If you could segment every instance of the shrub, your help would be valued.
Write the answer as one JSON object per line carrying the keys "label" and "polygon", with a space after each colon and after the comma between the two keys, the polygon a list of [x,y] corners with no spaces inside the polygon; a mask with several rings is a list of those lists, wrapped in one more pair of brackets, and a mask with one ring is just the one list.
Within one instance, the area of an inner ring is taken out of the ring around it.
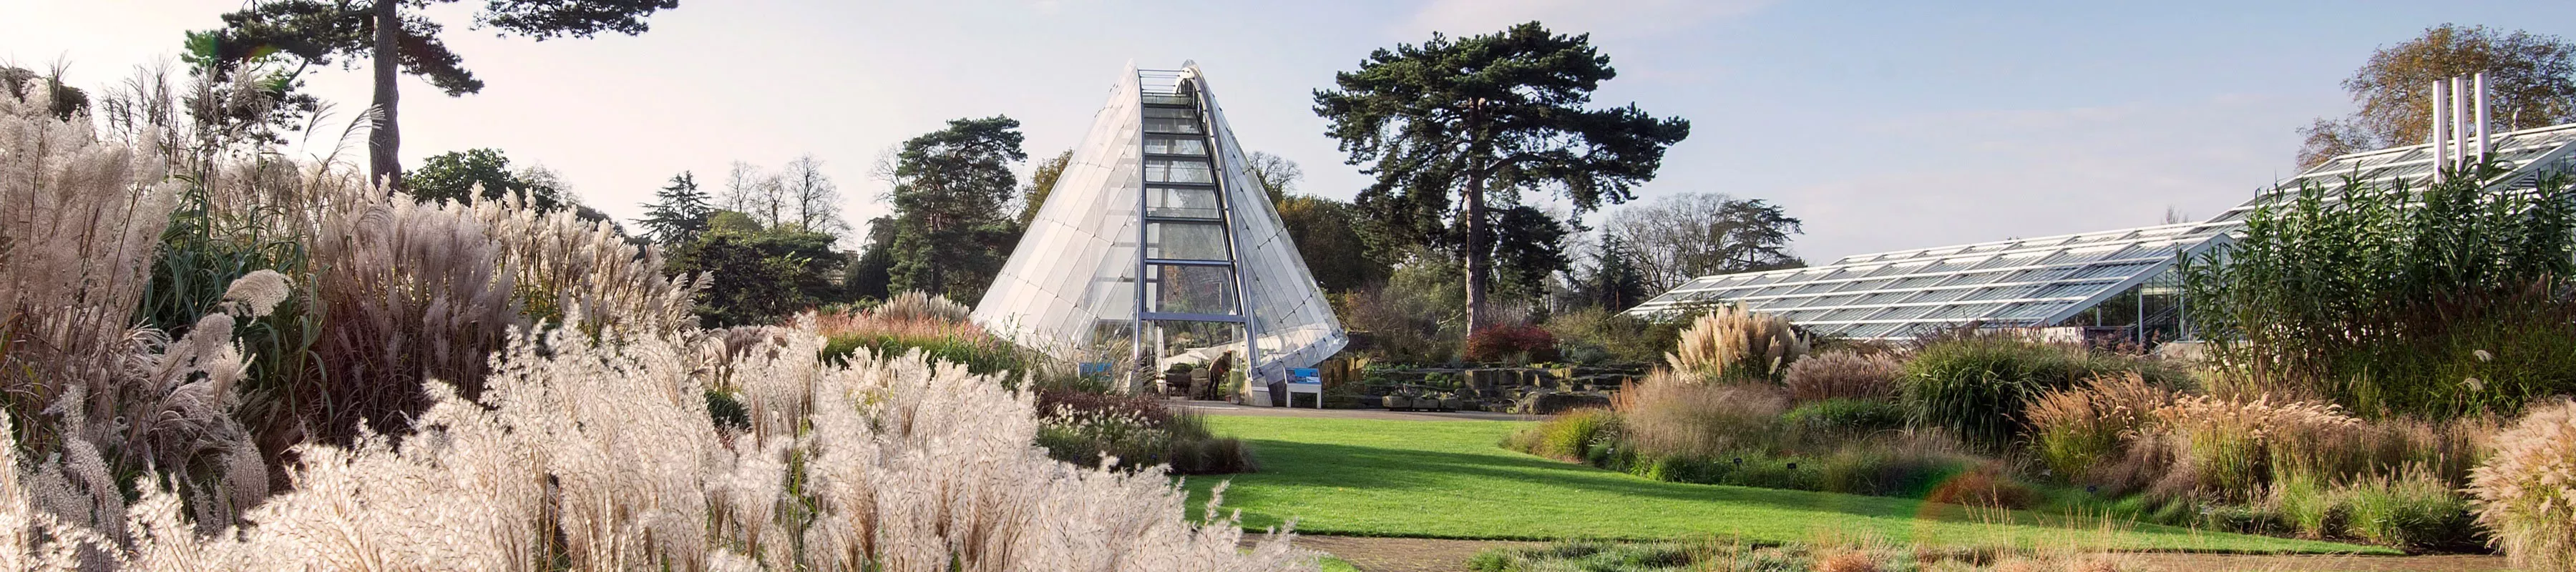
{"label": "shrub", "polygon": [[2397,475],[2361,479],[2339,491],[2349,504],[2348,528],[2353,537],[2376,544],[2414,551],[2473,547],[2478,544],[2469,502],[2444,481],[2421,469],[2408,469]]}
{"label": "shrub", "polygon": [[[1584,307],[1551,314],[1542,326],[1555,336],[1566,359],[1580,363],[1597,363],[1611,361],[1630,363],[1652,363],[1662,359],[1663,354],[1676,346],[1681,327],[1676,324],[1639,318],[1611,309],[1596,307]],[[1601,353],[1596,356],[1578,355],[1578,351],[1588,351],[1595,348]]]}
{"label": "shrub", "polygon": [[1557,342],[1551,333],[1541,327],[1528,325],[1503,325],[1486,327],[1469,335],[1466,341],[1465,358],[1472,361],[1491,363],[1525,363],[1554,361],[1557,357]]}
{"label": "shrub", "polygon": [[845,311],[819,315],[817,319],[818,328],[828,340],[822,354],[829,359],[844,359],[863,348],[877,355],[898,355],[908,350],[919,349],[939,361],[963,365],[973,373],[1026,372],[1044,359],[993,334],[938,304],[945,300],[924,296],[921,301],[899,305],[893,302],[866,311]]}
{"label": "shrub", "polygon": [[1798,360],[1790,365],[1783,377],[1792,399],[1801,403],[1833,399],[1860,399],[1883,400],[1895,398],[1897,391],[1897,380],[1902,374],[1903,362],[1890,355],[1838,351],[1821,353]]}
{"label": "shrub", "polygon": [[1929,439],[1909,438],[1896,440],[1855,443],[1837,448],[1832,454],[1817,460],[1818,491],[1880,496],[1924,497],[1933,493],[1936,487],[1956,476],[1987,462]]}
{"label": "shrub", "polygon": [[2493,544],[2511,557],[2518,567],[2535,570],[2576,568],[2576,489],[2570,485],[2576,482],[2576,401],[2562,401],[2532,408],[2532,412],[2493,440],[2494,454],[2474,470],[2468,490],[2475,498],[2477,521],[2491,531]]}
{"label": "shrub", "polygon": [[2053,473],[2069,480],[2081,478],[2125,454],[2125,440],[2153,419],[2153,413],[2170,403],[2174,397],[2173,391],[2146,382],[2142,377],[2133,372],[2123,375],[2093,377],[2080,387],[2048,392],[2032,402],[2026,412],[2033,452]]}
{"label": "shrub", "polygon": [[1665,358],[1674,369],[1710,380],[1755,379],[1777,382],[1787,366],[1806,352],[1807,345],[1787,320],[1774,315],[1756,312],[1737,305],[1719,306],[1696,318],[1690,327],[1682,331],[1674,351]]}
{"label": "shrub", "polygon": [[2516,408],[2529,399],[2576,391],[2576,300],[2569,297],[2567,277],[2576,273],[2576,191],[2566,173],[2553,171],[2507,193],[2488,193],[2481,182],[2498,173],[2466,174],[2420,189],[2350,179],[2337,188],[2304,184],[2294,199],[2250,213],[2242,237],[2197,259],[2184,270],[2191,322],[2209,340],[2234,340],[2211,346],[2231,383],[2247,386],[2246,392],[2320,397],[2368,412],[2385,411],[2442,417]]}
{"label": "shrub", "polygon": [[1925,496],[1925,501],[1977,507],[2022,509],[2035,505],[2038,497],[2036,492],[2006,476],[2000,468],[1992,465],[1983,465],[1956,475],[1941,483]]}
{"label": "shrub", "polygon": [[2269,510],[2278,515],[2291,530],[2301,536],[2312,539],[2326,539],[2338,537],[2347,530],[2351,514],[2350,498],[2344,492],[2330,487],[2320,478],[2305,471],[2293,471],[2276,478],[2268,491],[2269,497],[2266,501]]}
{"label": "shrub", "polygon": [[1575,462],[1584,462],[1595,443],[1608,440],[1620,432],[1622,423],[1619,415],[1609,410],[1599,409],[1578,409],[1559,414],[1533,427],[1522,430],[1507,438],[1506,447],[1534,455]]}
{"label": "shrub", "polygon": [[1906,414],[1903,408],[1890,402],[1839,398],[1803,404],[1781,415],[1783,425],[1805,433],[1841,436],[1865,436],[1873,433],[1905,428]]}
{"label": "shrub", "polygon": [[2026,404],[2047,392],[2065,389],[2096,376],[2138,373],[2148,382],[2171,387],[2179,384],[2180,373],[2153,361],[2076,348],[2044,344],[2011,334],[1972,334],[1947,337],[1924,344],[1905,367],[1899,395],[1921,425],[1952,430],[1972,443],[1997,449],[2008,443],[2025,423]]}
{"label": "shrub", "polygon": [[1766,450],[1779,439],[1780,417],[1787,409],[1787,400],[1776,387],[1748,384],[1707,384],[1681,381],[1680,376],[1660,372],[1614,396],[1613,403],[1622,420],[1625,440],[1641,454],[1710,458],[1732,453],[1741,449]]}
{"label": "shrub", "polygon": [[1199,415],[1171,412],[1160,400],[1152,396],[1107,394],[1102,388],[1072,387],[1061,383],[1035,386],[1037,409],[1044,412],[1037,442],[1056,459],[1084,466],[1099,464],[1104,455],[1116,458],[1115,467],[1129,471],[1163,463],[1174,474],[1222,474],[1254,472],[1257,466],[1238,439],[1215,436]]}

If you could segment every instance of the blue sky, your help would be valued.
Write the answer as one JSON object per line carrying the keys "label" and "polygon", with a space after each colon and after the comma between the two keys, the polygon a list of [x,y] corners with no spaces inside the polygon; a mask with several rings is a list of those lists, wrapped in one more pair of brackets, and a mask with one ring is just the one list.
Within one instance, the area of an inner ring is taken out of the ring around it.
{"label": "blue sky", "polygon": [[[1562,32],[1589,32],[1622,73],[1598,98],[1693,120],[1694,136],[1670,150],[1663,173],[1642,196],[1705,191],[1772,200],[1808,222],[1796,250],[1817,261],[1855,253],[2158,224],[2169,208],[2200,217],[2230,206],[2291,169],[2299,125],[2351,108],[2338,84],[2375,49],[2444,22],[2576,35],[2576,2],[2302,2],[2008,3],[1516,0],[1389,2],[1274,2],[686,0],[644,36],[536,42],[466,30],[471,1],[439,8],[454,47],[489,85],[482,94],[450,99],[407,77],[403,112],[406,161],[449,150],[491,146],[560,171],[585,200],[626,218],[670,175],[687,169],[713,183],[734,159],[770,166],[813,152],[842,186],[854,221],[884,213],[870,167],[882,152],[951,118],[1005,114],[1024,121],[1031,156],[1045,157],[1077,143],[1123,64],[1168,68],[1193,58],[1206,69],[1243,144],[1300,162],[1305,192],[1347,198],[1368,182],[1336,149],[1311,111],[1311,92],[1377,48],[1423,40],[1433,31],[1474,35],[1535,18]],[[0,3],[0,60],[35,68],[67,61],[73,82],[94,87],[130,77],[135,66],[173,58],[183,30],[213,28],[240,0],[8,0]],[[362,72],[332,71],[316,77],[311,88],[352,116],[368,99]]]}

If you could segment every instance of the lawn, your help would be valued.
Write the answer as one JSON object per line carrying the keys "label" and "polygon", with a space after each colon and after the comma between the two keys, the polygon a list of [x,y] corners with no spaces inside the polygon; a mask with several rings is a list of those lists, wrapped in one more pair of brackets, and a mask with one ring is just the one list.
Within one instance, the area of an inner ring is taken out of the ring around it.
{"label": "lawn", "polygon": [[2384,548],[2129,524],[2109,526],[2058,516],[1971,509],[1906,499],[1664,482],[1526,455],[1497,447],[1500,439],[1524,423],[1477,421],[1405,421],[1212,415],[1209,422],[1220,433],[1246,439],[1260,462],[1261,473],[1188,479],[1196,506],[1215,482],[1231,478],[1223,506],[1242,511],[1247,528],[1269,527],[1294,517],[1298,533],[1479,539],[1668,539],[1715,535],[1759,543],[1828,540],[1882,540],[1934,546],[2086,546],[2099,548],[2260,553],[2319,552],[2389,554]]}

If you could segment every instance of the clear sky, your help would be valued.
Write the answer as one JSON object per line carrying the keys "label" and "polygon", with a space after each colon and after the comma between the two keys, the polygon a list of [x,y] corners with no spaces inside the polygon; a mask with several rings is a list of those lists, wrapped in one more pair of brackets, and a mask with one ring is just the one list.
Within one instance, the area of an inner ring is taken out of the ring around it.
{"label": "clear sky", "polygon": [[[451,99],[406,76],[402,111],[406,164],[445,151],[491,146],[559,171],[586,201],[628,220],[667,178],[686,169],[712,188],[735,159],[772,167],[813,152],[842,186],[853,221],[885,213],[870,166],[886,150],[951,118],[1005,114],[1024,121],[1030,155],[1043,158],[1076,144],[1124,63],[1169,68],[1193,58],[1205,68],[1243,144],[1300,162],[1305,192],[1347,199],[1368,183],[1324,135],[1310,95],[1375,48],[1422,41],[1434,31],[1476,35],[1535,18],[1562,32],[1588,32],[1621,73],[1598,98],[1692,120],[1694,129],[1642,196],[1708,191],[1775,201],[1808,223],[1796,250],[1815,261],[1855,253],[2158,224],[2170,208],[2198,217],[2216,213],[2291,170],[2298,126],[2352,107],[2337,84],[2372,52],[2444,21],[2576,36],[2576,2],[1766,2],[1758,0],[1460,0],[1337,2],[687,0],[654,18],[649,34],[536,42],[469,30],[471,0],[436,9],[454,48],[488,85],[482,93]],[[185,30],[213,28],[243,0],[0,0],[0,60],[35,69],[67,62],[71,82],[89,88],[122,80],[139,65],[174,59]],[[339,104],[341,123],[367,103],[365,72],[332,70],[313,79],[311,91]]]}

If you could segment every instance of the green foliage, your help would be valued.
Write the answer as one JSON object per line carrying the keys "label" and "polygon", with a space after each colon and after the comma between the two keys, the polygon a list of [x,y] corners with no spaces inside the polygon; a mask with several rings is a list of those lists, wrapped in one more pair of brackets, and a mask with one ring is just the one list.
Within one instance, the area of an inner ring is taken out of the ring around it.
{"label": "green foliage", "polygon": [[747,431],[752,427],[748,408],[733,394],[713,389],[709,389],[704,391],[704,397],[710,417],[716,426],[739,431]]}
{"label": "green foliage", "polygon": [[1905,428],[1908,414],[1903,407],[1889,401],[1841,398],[1835,398],[1803,404],[1782,415],[1782,423],[1812,432],[1862,435]]}
{"label": "green foliage", "polygon": [[1386,279],[1393,269],[1374,253],[1353,222],[1364,216],[1348,203],[1325,197],[1306,195],[1288,195],[1276,202],[1275,209],[1306,267],[1322,290],[1329,293],[1347,292]]}
{"label": "green foliage", "polygon": [[2433,549],[2468,549],[2481,545],[2483,540],[2471,514],[2469,501],[2441,479],[2419,471],[2410,471],[2400,476],[2365,479],[2342,490],[2349,503],[2349,528],[2353,537],[2376,544],[2414,551]]}
{"label": "green foliage", "polygon": [[547,181],[511,170],[511,160],[496,149],[480,148],[457,152],[450,152],[430,157],[417,169],[404,174],[405,190],[424,202],[440,200],[469,203],[519,196],[541,212],[554,210],[566,202],[562,190]]}
{"label": "green foliage", "polygon": [[1018,187],[1009,165],[1026,159],[1018,121],[1002,116],[950,120],[947,128],[907,140],[896,155],[894,188],[888,194],[894,210],[894,235],[890,244],[889,290],[921,290],[957,300],[979,300],[1000,271],[1022,231],[1004,207]]}
{"label": "green foliage", "polygon": [[700,234],[695,241],[670,250],[664,270],[671,275],[710,272],[716,280],[701,296],[697,313],[709,327],[773,323],[788,315],[825,303],[843,300],[843,288],[830,280],[830,275],[845,264],[844,254],[832,248],[835,238],[828,234],[787,229],[762,229],[737,212],[725,211],[710,218],[710,231]]}
{"label": "green foliage", "polygon": [[1620,425],[1618,414],[1602,409],[1579,409],[1557,415],[1539,424],[1512,434],[1504,444],[1509,448],[1534,455],[1562,460],[1579,461],[1587,458],[1596,442],[1617,432]]}
{"label": "green foliage", "polygon": [[0,91],[5,91],[9,96],[22,99],[26,98],[30,89],[46,89],[51,91],[51,112],[57,119],[68,120],[77,114],[87,113],[90,108],[89,98],[86,92],[78,88],[65,85],[56,74],[41,74],[22,68],[0,65]]}
{"label": "green foliage", "polygon": [[1899,389],[1900,402],[1906,405],[1919,425],[1949,430],[1974,443],[1998,449],[2011,442],[2025,423],[2025,406],[2044,393],[2073,387],[2085,379],[2135,372],[2160,385],[2173,386],[2183,374],[2145,360],[2078,348],[2049,345],[2006,334],[1972,334],[1933,341],[1922,347],[1906,365]]}
{"label": "green foliage", "polygon": [[1259,467],[1239,439],[1214,436],[1202,415],[1170,412],[1158,397],[1108,394],[1105,384],[1084,388],[1063,383],[1037,386],[1037,406],[1042,416],[1036,442],[1055,459],[1089,467],[1116,458],[1115,467],[1128,469],[1167,464],[1172,474],[1188,475],[1252,473]]}
{"label": "green foliage", "polygon": [[1069,148],[1052,158],[1040,161],[1035,165],[1029,182],[1022,190],[1022,209],[1017,218],[1018,223],[1024,226],[1032,222],[1072,158],[1073,150]]}
{"label": "green foliage", "polygon": [[690,242],[709,229],[709,220],[716,212],[709,202],[709,195],[701,191],[692,174],[686,171],[671,178],[670,184],[656,193],[656,202],[648,204],[646,217],[637,221],[654,242],[667,245]]}
{"label": "green foliage", "polygon": [[1591,264],[1575,276],[1569,271],[1571,283],[1559,296],[1560,303],[1574,307],[1617,311],[1633,307],[1652,298],[1656,293],[1649,284],[1645,271],[1638,265],[1639,253],[1614,235],[1604,232],[1594,250]]}
{"label": "green foliage", "polygon": [[1387,281],[1334,296],[1336,316],[1345,328],[1365,334],[1372,345],[1368,350],[1384,360],[1397,363],[1448,363],[1457,358],[1464,335],[1464,301],[1458,290],[1447,286],[1455,283],[1459,268],[1455,263],[1424,250],[1411,261],[1397,267]]}
{"label": "green foliage", "polygon": [[2193,323],[2210,339],[2223,341],[2214,352],[2243,390],[2327,396],[2358,411],[2450,416],[2487,411],[2512,411],[2534,397],[2576,392],[2576,310],[2562,280],[2576,269],[2576,193],[2565,175],[2546,176],[2531,190],[2498,195],[2486,193],[2465,173],[2424,189],[2381,188],[2353,180],[2336,189],[2305,185],[2293,200],[2257,210],[2248,217],[2244,237],[2197,261],[2186,270]]}
{"label": "green foliage", "polygon": [[1499,325],[1485,328],[1468,335],[1465,346],[1465,358],[1471,361],[1486,363],[1524,364],[1555,361],[1557,357],[1557,343],[1552,334],[1540,327],[1528,325]]}
{"label": "green foliage", "polygon": [[1599,349],[1599,359],[1586,361],[1590,363],[1609,361],[1628,363],[1652,363],[1661,359],[1662,354],[1677,344],[1680,330],[1679,324],[1641,319],[1605,307],[1584,307],[1552,313],[1543,326],[1556,336],[1570,360],[1574,357],[1574,348],[1577,344]]}
{"label": "green foliage", "polygon": [[[1365,165],[1378,179],[1355,200],[1378,234],[1396,243],[1450,246],[1466,258],[1469,324],[1482,326],[1486,285],[1496,262],[1493,224],[1536,231],[1525,215],[1504,214],[1523,193],[1562,193],[1579,213],[1633,198],[1632,187],[1653,178],[1667,147],[1689,135],[1689,123],[1679,118],[1657,119],[1634,106],[1588,109],[1593,91],[1617,73],[1584,35],[1558,35],[1531,21],[1494,34],[1455,39],[1437,34],[1422,44],[1375,50],[1356,71],[1337,73],[1334,88],[1315,91],[1315,108],[1353,164]],[[1552,244],[1518,237],[1504,239],[1519,244]]]}

